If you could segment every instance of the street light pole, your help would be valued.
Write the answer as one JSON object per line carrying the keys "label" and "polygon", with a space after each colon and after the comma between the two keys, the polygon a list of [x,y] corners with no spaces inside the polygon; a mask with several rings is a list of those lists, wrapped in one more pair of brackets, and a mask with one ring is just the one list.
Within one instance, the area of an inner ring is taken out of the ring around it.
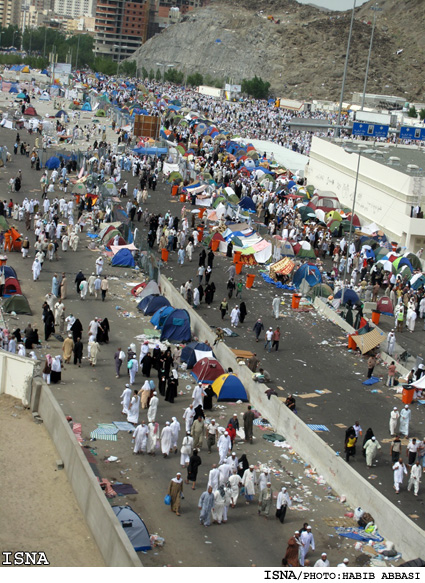
{"label": "street light pole", "polygon": [[356,0],[354,0],[352,11],[350,27],[346,53],[346,57],[345,62],[343,77],[341,91],[339,107],[338,111],[337,124],[336,122],[337,127],[335,137],[339,137],[340,130],[339,129],[341,119],[343,98],[344,94],[346,78],[348,66],[349,54],[351,42],[352,32],[355,12],[356,4]]}
{"label": "street light pole", "polygon": [[[348,269],[349,250],[352,242],[353,226],[354,220],[354,216],[356,200],[358,186],[360,165],[361,157],[361,150],[358,150],[358,159],[355,182],[353,198],[351,215],[350,220],[350,226],[348,238],[347,245],[346,261],[344,270],[343,285],[341,297],[341,305],[344,305],[344,296],[347,284],[346,282]],[[346,150],[344,150],[350,154],[355,152]]]}
{"label": "street light pole", "polygon": [[373,43],[374,33],[376,21],[377,12],[383,10],[378,6],[378,2],[371,8],[374,12],[373,23],[372,27],[370,43],[367,63],[365,75],[364,85],[362,99],[361,108],[362,112],[364,108],[365,99],[367,84],[370,61]]}
{"label": "street light pole", "polygon": [[75,65],[76,71],[78,68],[78,64],[79,48],[80,38],[80,34],[78,35],[77,44],[76,61]]}

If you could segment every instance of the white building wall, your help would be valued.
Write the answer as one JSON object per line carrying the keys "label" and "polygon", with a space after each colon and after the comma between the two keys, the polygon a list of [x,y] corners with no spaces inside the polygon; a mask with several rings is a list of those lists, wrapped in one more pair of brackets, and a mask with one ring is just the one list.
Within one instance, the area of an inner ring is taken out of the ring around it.
{"label": "white building wall", "polygon": [[[421,242],[425,236],[425,220],[410,219],[411,207],[418,203],[418,180],[391,167],[362,156],[360,163],[355,210],[363,224],[374,222],[393,240],[409,247],[414,251],[421,247]],[[358,158],[358,153],[348,154],[341,146],[314,136],[310,153],[310,160],[306,170],[307,181],[318,189],[335,193],[342,205],[351,209],[355,187]]]}

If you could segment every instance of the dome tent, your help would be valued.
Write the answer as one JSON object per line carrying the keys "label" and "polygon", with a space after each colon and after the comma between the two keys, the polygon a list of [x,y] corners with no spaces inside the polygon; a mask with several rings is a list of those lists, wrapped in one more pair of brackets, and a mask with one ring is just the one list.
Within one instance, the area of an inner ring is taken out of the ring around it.
{"label": "dome tent", "polygon": [[197,361],[192,370],[191,373],[195,380],[204,384],[211,384],[220,376],[225,374],[224,369],[216,359],[212,358],[205,357]]}
{"label": "dome tent", "polygon": [[130,506],[112,506],[112,508],[119,522],[120,522],[136,552],[146,551],[151,549],[150,536],[146,526],[144,522],[136,512],[134,512]]}
{"label": "dome tent", "polygon": [[240,400],[248,403],[248,397],[244,386],[240,379],[234,374],[224,374],[217,378],[212,385],[213,390],[217,396],[217,401],[236,401]]}
{"label": "dome tent", "polygon": [[165,321],[168,316],[174,309],[171,305],[167,305],[169,306],[164,306],[158,309],[157,310],[153,315],[150,321],[151,324],[157,329],[162,329],[163,326]]}
{"label": "dome tent", "polygon": [[110,265],[120,267],[134,267],[135,263],[134,258],[130,250],[123,248],[115,254]]}
{"label": "dome tent", "polygon": [[141,311],[142,311],[144,315],[152,315],[161,308],[170,306],[169,300],[163,296],[155,295],[150,295],[141,300],[137,307]]}
{"label": "dome tent", "polygon": [[23,295],[15,294],[7,299],[3,304],[3,311],[10,314],[10,313],[14,312],[17,314],[21,314],[32,315],[32,314],[27,298]]}
{"label": "dome tent", "polygon": [[[191,342],[183,348],[181,356],[181,361],[186,363],[188,369],[193,368],[197,361],[206,356],[214,357],[211,346],[207,344],[199,342]],[[198,355],[195,353],[198,352]],[[199,358],[197,357],[199,354]]]}
{"label": "dome tent", "polygon": [[190,319],[189,313],[183,309],[176,309],[169,313],[164,322],[160,339],[160,341],[167,340],[174,342],[190,342],[191,338]]}

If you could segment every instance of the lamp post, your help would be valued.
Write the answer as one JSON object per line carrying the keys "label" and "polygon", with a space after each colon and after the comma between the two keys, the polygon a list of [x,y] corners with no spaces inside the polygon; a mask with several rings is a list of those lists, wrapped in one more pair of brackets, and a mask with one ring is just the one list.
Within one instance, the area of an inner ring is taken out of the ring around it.
{"label": "lamp post", "polygon": [[[343,285],[341,297],[341,305],[344,305],[344,296],[346,288],[346,283],[348,268],[349,250],[352,242],[353,228],[356,199],[358,186],[360,165],[361,157],[361,151],[359,148],[358,153],[358,159],[356,173],[351,214],[350,221],[350,226],[348,238],[347,245],[346,261],[344,269]],[[345,152],[349,154],[357,153],[356,151],[348,148],[344,148]]]}
{"label": "lamp post", "polygon": [[119,45],[112,45],[116,48],[119,48],[119,50],[117,64],[117,72],[116,74],[118,78],[120,64],[121,58],[121,50],[123,49],[127,49],[130,47],[126,46],[122,46],[121,44]]}
{"label": "lamp post", "polygon": [[337,121],[336,125],[337,125],[335,137],[339,137],[340,130],[339,126],[340,126],[343,99],[345,87],[346,78],[348,66],[349,53],[350,49],[352,33],[355,12],[356,4],[356,0],[354,0],[353,4],[349,34],[347,46],[345,63],[343,75],[339,107]]}
{"label": "lamp post", "polygon": [[14,47],[15,38],[16,30],[14,30],[13,33],[13,39],[12,46]]}
{"label": "lamp post", "polygon": [[365,99],[367,84],[369,68],[372,49],[373,44],[374,32],[375,29],[377,12],[382,11],[382,8],[379,7],[377,2],[372,8],[374,12],[372,29],[371,34],[369,50],[366,69],[365,76],[363,92],[362,99],[361,108],[362,112],[364,108]]}
{"label": "lamp post", "polygon": [[76,60],[75,67],[77,71],[78,68],[78,63],[79,49],[80,37],[80,33],[78,36],[77,43]]}

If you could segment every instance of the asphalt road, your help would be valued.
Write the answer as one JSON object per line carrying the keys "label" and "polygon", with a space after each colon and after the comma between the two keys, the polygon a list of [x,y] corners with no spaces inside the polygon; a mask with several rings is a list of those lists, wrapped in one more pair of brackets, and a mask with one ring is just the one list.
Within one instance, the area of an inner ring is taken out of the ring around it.
{"label": "asphalt road", "polygon": [[[256,430],[256,442],[251,446],[237,445],[238,453],[246,452],[251,462],[266,462],[277,470],[273,481],[275,490],[285,477],[294,493],[300,491],[308,512],[290,512],[284,527],[274,521],[256,517],[256,509],[241,502],[229,518],[229,524],[206,529],[198,525],[196,502],[206,483],[206,476],[215,457],[202,452],[203,465],[199,477],[199,488],[194,492],[186,488],[181,517],[175,517],[162,502],[170,479],[179,467],[179,456],[165,461],[162,457],[131,456],[130,435],[120,432],[117,442],[92,441],[101,475],[131,482],[140,494],[122,499],[141,513],[151,532],[156,532],[166,539],[164,548],[142,556],[145,565],[220,566],[279,565],[288,537],[306,520],[315,520],[317,551],[311,555],[316,561],[322,549],[330,549],[335,559],[331,564],[339,562],[353,547],[329,535],[333,531],[322,522],[324,516],[341,516],[341,504],[324,498],[330,491],[308,479],[308,495],[299,460],[291,462],[281,458],[281,453],[261,439],[261,431]],[[254,267],[257,276],[254,289],[242,292],[249,311],[245,324],[237,330],[239,336],[225,340],[229,346],[256,351],[273,379],[273,385],[283,387],[287,393],[308,394],[318,389],[331,391],[314,399],[297,399],[298,415],[307,422],[327,425],[329,432],[319,434],[337,451],[343,451],[344,430],[334,424],[350,425],[358,418],[364,430],[371,425],[380,442],[388,437],[388,417],[393,406],[402,404],[384,385],[374,385],[383,392],[373,393],[361,384],[366,375],[366,360],[347,352],[344,335],[336,326],[314,313],[294,313],[290,308],[290,295],[283,296],[286,302],[279,324],[283,333],[279,351],[270,355],[265,352],[262,343],[256,343],[252,328],[256,319],[262,315],[265,326],[273,325],[271,301],[276,289],[264,282]],[[61,261],[45,265],[38,283],[33,283],[30,270],[32,259],[23,260],[20,254],[10,254],[9,264],[15,267],[35,315],[31,318],[21,317],[18,321],[22,328],[29,319],[41,327],[41,306],[44,295],[50,290],[54,270],[67,271],[69,296],[65,302],[67,313],[77,314],[83,324],[85,339],[89,321],[95,316],[108,317],[111,327],[111,344],[102,346],[97,370],[90,369],[86,361],[81,369],[66,365],[62,383],[52,388],[64,412],[83,424],[83,436],[87,438],[98,422],[110,422],[121,418],[119,398],[126,380],[115,380],[113,353],[119,345],[124,349],[147,325],[148,319],[123,318],[115,306],[120,305],[136,310],[122,282],[136,281],[130,270],[106,267],[105,274],[118,278],[110,283],[111,291],[105,303],[91,299],[84,302],[78,299],[73,281],[80,267],[87,276],[93,271],[96,254],[86,248],[88,241],[81,237],[79,252],[60,253]],[[399,497],[393,493],[389,446],[384,442],[372,483],[408,514],[418,514],[418,525],[424,526],[423,493],[417,499],[403,488]],[[211,326],[221,324],[218,304],[225,295],[229,259],[217,254],[212,278],[217,288],[213,307],[209,310],[202,303],[200,313]],[[29,169],[29,160],[18,155],[0,175],[4,189],[11,172],[23,169],[23,187],[16,199],[34,195],[39,186],[39,174]],[[196,281],[197,259],[177,269],[177,255],[171,253],[169,263],[162,271],[178,285],[190,277]],[[153,212],[170,210],[180,215],[181,204],[170,201],[169,186],[160,184],[157,192],[150,195],[147,207]],[[180,418],[190,399],[184,388],[187,382],[183,379],[178,387],[184,391],[173,406],[161,401],[158,420],[161,425],[174,415]],[[412,435],[422,436],[423,431],[420,407],[412,407]],[[224,424],[234,411],[243,412],[244,406],[230,405],[213,413]],[[53,339],[40,353],[61,354],[61,344]],[[352,464],[365,477],[371,476],[361,455]],[[13,132],[1,129],[2,140],[10,149],[15,136]],[[102,459],[112,454],[123,460],[118,464],[105,464]],[[261,540],[257,535],[256,520],[261,526]],[[364,555],[358,555],[357,564],[364,564]],[[135,182],[130,177],[130,193]],[[384,369],[376,369],[384,377]]]}

